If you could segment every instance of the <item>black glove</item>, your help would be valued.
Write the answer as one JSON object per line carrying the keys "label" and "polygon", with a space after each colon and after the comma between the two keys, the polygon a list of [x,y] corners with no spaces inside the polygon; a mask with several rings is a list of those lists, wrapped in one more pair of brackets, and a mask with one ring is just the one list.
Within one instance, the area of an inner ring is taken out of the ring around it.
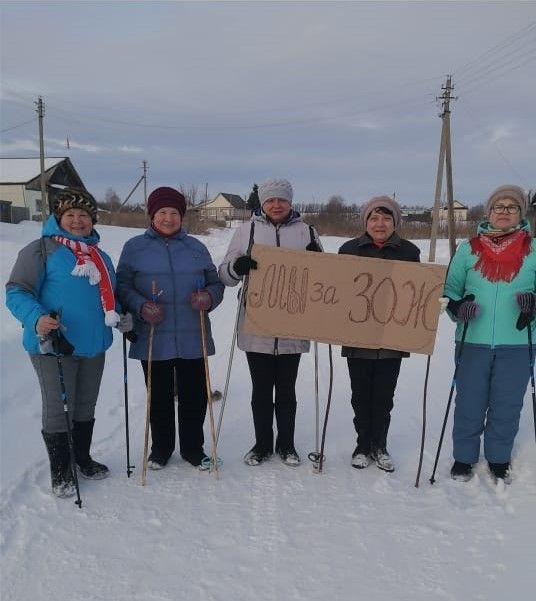
{"label": "black glove", "polygon": [[518,292],[516,295],[516,299],[521,311],[516,324],[517,330],[522,330],[528,326],[534,318],[536,311],[536,295],[530,292]]}
{"label": "black glove", "polygon": [[251,269],[257,269],[257,262],[248,255],[243,255],[236,259],[233,265],[233,269],[237,275],[242,276],[248,275]]}
{"label": "black glove", "polygon": [[51,331],[49,335],[51,339],[53,351],[55,355],[65,356],[69,356],[73,354],[74,350],[74,346],[67,340],[63,334],[60,329]]}
{"label": "black glove", "polygon": [[447,306],[448,310],[458,319],[465,322],[468,322],[477,317],[480,311],[480,305],[474,301],[475,297],[472,293],[457,301],[450,299]]}
{"label": "black glove", "polygon": [[312,240],[306,247],[305,250],[308,251],[319,252],[323,252],[316,240]]}
{"label": "black glove", "polygon": [[[61,330],[61,327],[55,330],[51,330],[46,336],[40,338],[40,352],[43,354],[52,354],[58,356],[71,356],[75,350],[73,345],[66,339]],[[48,314],[55,319],[59,316],[56,311],[52,311]]]}

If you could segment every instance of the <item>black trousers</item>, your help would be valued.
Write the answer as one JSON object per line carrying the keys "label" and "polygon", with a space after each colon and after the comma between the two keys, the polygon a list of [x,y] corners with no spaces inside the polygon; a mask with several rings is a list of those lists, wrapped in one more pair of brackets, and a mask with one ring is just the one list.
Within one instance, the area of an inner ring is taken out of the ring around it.
{"label": "black trousers", "polygon": [[[204,442],[203,427],[206,413],[207,403],[204,362],[202,358],[193,360],[183,359],[176,359],[160,361],[152,361],[152,374],[151,409],[150,418],[152,445],[151,450],[154,456],[166,461],[174,451],[176,434],[174,399],[174,369],[177,376],[178,402],[177,410],[180,453],[184,458],[202,455]],[[147,385],[147,361],[141,361],[145,377]]]}
{"label": "black trousers", "polygon": [[296,399],[295,386],[301,354],[270,355],[262,353],[246,352],[252,383],[252,398],[251,402],[256,440],[256,447],[260,450],[272,453],[274,448],[273,439],[273,417],[275,413],[277,428],[276,451],[280,449],[284,450],[294,448],[294,435],[296,408],[297,404]]}
{"label": "black trousers", "polygon": [[367,453],[372,450],[385,448],[387,443],[387,436],[390,423],[390,413],[393,407],[393,399],[401,364],[401,358],[381,359],[365,359],[347,358],[352,394],[351,402],[354,413],[354,425],[357,435],[357,443],[360,451]]}

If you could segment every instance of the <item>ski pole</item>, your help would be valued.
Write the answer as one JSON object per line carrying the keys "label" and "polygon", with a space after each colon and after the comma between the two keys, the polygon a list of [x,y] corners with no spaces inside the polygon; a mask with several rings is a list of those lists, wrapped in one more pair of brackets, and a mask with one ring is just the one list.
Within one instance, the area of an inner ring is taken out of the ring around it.
{"label": "ski pole", "polygon": [[61,392],[61,399],[63,403],[63,407],[66,423],[71,469],[75,486],[77,499],[76,499],[75,503],[80,508],[82,507],[82,503],[80,495],[78,477],[74,452],[74,448],[71,425],[70,424],[69,413],[64,376],[62,361],[60,355],[56,355]]}
{"label": "ski pole", "polygon": [[[200,319],[201,339],[204,364],[206,390],[209,413],[209,418],[212,441],[212,447],[210,471],[214,471],[216,478],[219,478],[218,465],[218,461],[216,445],[216,435],[213,410],[211,385],[210,380],[209,366],[207,346],[207,340],[205,322],[205,311],[200,309],[199,314]],[[200,287],[198,284],[198,290]]]}
{"label": "ski pole", "polygon": [[[148,454],[148,443],[150,423],[151,405],[152,379],[152,357],[154,333],[155,326],[151,322],[150,327],[148,346],[147,384],[146,418],[145,424],[144,443],[143,460],[141,482],[142,486],[145,486],[146,481]],[[156,290],[156,282],[153,278],[152,283],[152,299],[155,303],[158,297]]]}
{"label": "ski pole", "polygon": [[[229,358],[228,362],[227,373],[221,407],[218,420],[218,424],[216,434],[216,447],[218,443],[224,411],[226,403],[230,379],[231,370],[234,353],[235,345],[238,335],[238,325],[241,308],[243,302],[245,309],[246,294],[249,281],[249,275],[245,275],[242,286],[240,290],[236,314]],[[246,255],[250,258],[254,239],[254,230],[255,222],[251,221],[248,245],[246,251]]]}
{"label": "ski pole", "polygon": [[324,454],[325,440],[326,436],[328,419],[330,408],[332,395],[333,379],[333,368],[332,349],[331,345],[328,345],[329,355],[330,376],[329,377],[329,388],[324,421],[322,435],[319,460],[318,473],[322,473],[324,458],[325,460]]}
{"label": "ski pole", "polygon": [[[53,349],[56,356],[61,395],[61,400],[63,404],[63,408],[66,424],[71,470],[75,486],[76,494],[77,498],[75,503],[81,509],[82,503],[80,495],[79,486],[74,449],[71,424],[70,425],[68,402],[64,378],[61,349],[59,329],[56,333],[57,348],[55,350],[53,345]],[[58,318],[58,311],[52,311],[48,314],[54,319]],[[70,347],[70,354],[74,350],[71,344]]]}
{"label": "ski pole", "polygon": [[318,373],[318,342],[314,341],[314,366],[315,382],[314,386],[315,394],[315,447],[315,451],[308,453],[308,458],[313,464],[313,472],[318,473],[320,454],[320,426],[319,403]]}
{"label": "ski pole", "polygon": [[458,354],[455,363],[455,368],[453,376],[444,418],[439,441],[436,455],[432,474],[430,478],[430,483],[435,484],[435,476],[440,454],[445,431],[453,395],[456,384],[456,378],[461,359],[465,341],[466,334],[469,323],[467,320],[464,324]]}
{"label": "ski pole", "polygon": [[241,308],[244,296],[244,291],[247,283],[245,282],[240,290],[232,338],[231,342],[231,346],[227,368],[227,372],[224,390],[217,426],[215,444],[218,445],[223,416],[226,404],[229,386],[231,371],[238,331],[238,325]]}
{"label": "ski pole", "polygon": [[535,433],[535,439],[536,437],[536,393],[535,389],[534,368],[534,361],[532,341],[531,321],[527,325],[528,340],[529,354],[529,364],[531,387],[532,396],[533,414],[534,425]]}
{"label": "ski pole", "polygon": [[127,336],[131,341],[135,341],[134,338],[137,335],[133,332],[123,334],[123,360],[124,382],[124,395],[125,417],[126,450],[126,465],[127,477],[129,478],[135,466],[130,464],[129,426],[128,394],[127,356],[126,347]]}
{"label": "ski pole", "polygon": [[60,355],[56,355],[61,392],[61,399],[63,403],[63,407],[66,423],[68,441],[71,469],[75,486],[77,499],[76,498],[75,503],[80,508],[82,507],[82,503],[80,495],[78,477],[74,452],[74,448],[71,425],[70,424],[69,413],[64,376],[62,361]]}
{"label": "ski pole", "polygon": [[422,426],[421,442],[418,467],[415,484],[416,489],[419,487],[420,476],[422,467],[424,450],[425,441],[426,425],[426,415],[427,393],[428,382],[431,356],[429,354],[427,358],[426,373],[425,378],[423,395]]}

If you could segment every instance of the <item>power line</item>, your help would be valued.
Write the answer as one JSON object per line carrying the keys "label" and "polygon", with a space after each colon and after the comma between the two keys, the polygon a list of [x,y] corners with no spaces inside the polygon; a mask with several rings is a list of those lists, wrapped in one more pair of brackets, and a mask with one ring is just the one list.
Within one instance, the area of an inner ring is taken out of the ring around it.
{"label": "power line", "polygon": [[28,120],[13,126],[0,130],[0,133],[4,133],[15,129],[21,127],[30,123],[35,123],[35,118]]}
{"label": "power line", "polygon": [[[495,81],[500,77],[516,70],[522,67],[536,59],[536,56],[531,56],[526,60],[516,65],[501,71],[501,72],[494,75],[494,77],[489,77],[490,73],[487,77],[481,78],[472,82],[469,82],[464,90],[465,93],[472,93],[475,89],[477,89],[484,83],[491,83]],[[483,78],[486,82],[481,82]]]}
{"label": "power line", "polygon": [[530,33],[536,29],[536,22],[532,22],[519,30],[511,34],[498,43],[464,65],[456,71],[457,80],[462,80],[465,76],[464,71],[470,71],[475,68],[476,65],[486,57],[495,53],[497,53],[501,50],[518,41],[523,41],[523,37]]}
{"label": "power line", "polygon": [[461,79],[462,83],[468,79],[468,83],[472,83],[486,77],[490,73],[516,62],[520,59],[523,59],[528,56],[532,58],[536,58],[536,45],[527,51],[517,54],[509,58],[506,56],[496,62],[496,63],[488,65],[476,74],[471,76],[467,76]]}
{"label": "power line", "polygon": [[[505,155],[498,146],[496,142],[492,141],[490,143],[501,158],[504,162],[511,170],[513,174],[517,177],[519,181],[526,181],[524,177],[517,171],[509,159]],[[477,131],[483,134],[487,133],[484,131],[486,128],[482,123],[469,108],[468,104],[465,99],[461,104],[461,105],[467,115],[473,122],[477,127]]]}
{"label": "power line", "polygon": [[[336,123],[343,119],[351,119],[363,114],[372,113],[410,104],[415,107],[424,106],[432,101],[422,101],[424,95],[418,95],[380,105],[376,104],[357,110],[338,114],[331,117],[321,117],[317,116],[298,119],[251,124],[217,124],[207,125],[203,124],[187,125],[176,125],[169,122],[161,124],[153,123],[142,123],[138,121],[129,121],[109,119],[102,117],[94,117],[88,118],[79,114],[47,104],[49,118],[53,117],[68,122],[86,123],[101,122],[106,124],[149,129],[168,129],[187,131],[191,130],[202,131],[254,130],[266,128],[308,125],[315,123]],[[414,104],[418,100],[422,100],[421,104]]]}

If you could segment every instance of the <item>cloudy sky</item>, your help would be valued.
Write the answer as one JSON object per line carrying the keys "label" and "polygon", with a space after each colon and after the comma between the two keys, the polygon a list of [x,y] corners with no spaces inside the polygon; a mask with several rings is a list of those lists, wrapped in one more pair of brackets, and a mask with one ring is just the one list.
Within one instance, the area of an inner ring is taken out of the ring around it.
{"label": "cloudy sky", "polygon": [[470,205],[480,202],[500,183],[518,183],[526,188],[536,189],[536,2],[378,2],[156,2],[24,2],[0,2],[1,52],[1,156],[37,156],[38,146],[35,101],[41,94],[46,105],[45,132],[47,156],[69,156],[89,189],[100,199],[109,186],[124,198],[141,175],[142,160],[148,161],[148,190],[160,185],[197,185],[202,196],[208,183],[209,198],[221,191],[247,195],[253,183],[275,176],[287,177],[293,184],[297,201],[325,201],[331,194],[340,194],[349,202],[361,202],[374,195],[395,192],[400,203],[431,205],[434,194],[441,123],[437,99],[447,74],[452,74],[458,100],[452,103],[452,143],[455,197]]}

